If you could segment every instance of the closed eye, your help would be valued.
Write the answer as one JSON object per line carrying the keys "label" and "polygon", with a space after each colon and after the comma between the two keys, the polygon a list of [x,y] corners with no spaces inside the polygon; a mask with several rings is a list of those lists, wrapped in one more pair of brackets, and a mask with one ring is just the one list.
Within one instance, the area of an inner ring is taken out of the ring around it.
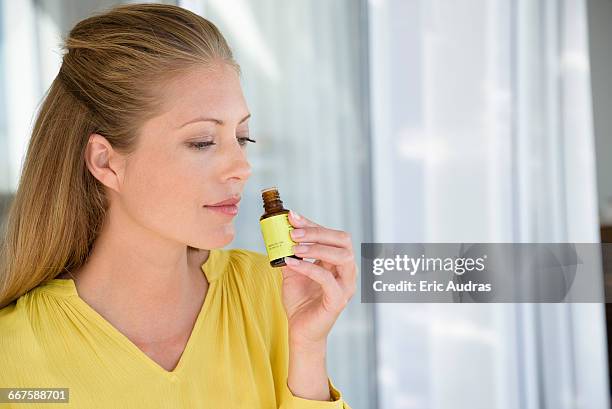
{"label": "closed eye", "polygon": [[244,146],[249,142],[255,143],[256,141],[252,139],[249,137],[238,137],[239,143],[243,146]]}
{"label": "closed eye", "polygon": [[[216,143],[207,141],[203,141],[205,142],[191,142],[190,141],[189,146],[197,150],[204,150],[208,148],[209,146],[216,145]],[[254,140],[249,137],[238,137],[239,144],[242,146],[246,146],[247,142],[255,143],[257,141],[255,140]]]}
{"label": "closed eye", "polygon": [[211,142],[192,142],[188,144],[190,145],[189,146],[198,150],[203,150],[212,145],[215,145],[215,143]]}

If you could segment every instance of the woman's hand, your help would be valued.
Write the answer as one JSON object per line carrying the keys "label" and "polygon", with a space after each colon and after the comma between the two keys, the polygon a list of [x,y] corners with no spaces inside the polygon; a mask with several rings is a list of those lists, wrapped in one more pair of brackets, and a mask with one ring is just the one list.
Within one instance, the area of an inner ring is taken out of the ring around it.
{"label": "woman's hand", "polygon": [[[289,343],[294,347],[307,349],[325,344],[330,330],[340,314],[354,294],[356,287],[356,265],[353,253],[351,237],[348,233],[323,227],[291,211],[288,219],[294,228],[291,232],[292,240],[298,243],[294,248],[295,254],[301,258],[317,259],[314,263],[285,256],[286,266],[281,267],[283,275],[283,304],[287,313],[289,330]],[[291,265],[291,261],[298,261],[296,265]],[[299,236],[300,231],[304,232],[303,236]]]}

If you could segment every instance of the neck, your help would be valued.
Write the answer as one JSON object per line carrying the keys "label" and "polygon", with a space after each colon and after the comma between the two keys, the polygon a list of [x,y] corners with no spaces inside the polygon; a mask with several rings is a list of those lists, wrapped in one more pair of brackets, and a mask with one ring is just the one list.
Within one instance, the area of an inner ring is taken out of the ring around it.
{"label": "neck", "polygon": [[[78,270],[72,273],[79,296],[94,309],[121,331],[135,340],[142,340],[148,342],[165,340],[184,332],[201,308],[208,286],[206,278],[201,269],[201,265],[209,256],[209,250],[190,250],[184,245],[178,245],[159,236],[151,236],[151,232],[117,217],[107,217],[108,222],[104,227],[95,242],[87,262]],[[155,316],[154,320],[146,319]]]}

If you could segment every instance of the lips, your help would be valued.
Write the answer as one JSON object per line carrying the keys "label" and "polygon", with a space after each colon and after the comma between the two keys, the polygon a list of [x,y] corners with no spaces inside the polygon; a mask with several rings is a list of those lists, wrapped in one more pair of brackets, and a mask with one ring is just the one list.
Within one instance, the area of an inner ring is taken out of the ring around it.
{"label": "lips", "polygon": [[227,206],[236,205],[241,199],[241,197],[239,196],[235,196],[233,197],[232,197],[223,201],[214,204],[208,205],[206,206],[208,207],[215,206]]}
{"label": "lips", "polygon": [[236,196],[229,198],[220,202],[210,205],[203,206],[207,209],[217,214],[220,214],[228,216],[233,217],[238,214],[238,203],[241,199],[240,196]]}

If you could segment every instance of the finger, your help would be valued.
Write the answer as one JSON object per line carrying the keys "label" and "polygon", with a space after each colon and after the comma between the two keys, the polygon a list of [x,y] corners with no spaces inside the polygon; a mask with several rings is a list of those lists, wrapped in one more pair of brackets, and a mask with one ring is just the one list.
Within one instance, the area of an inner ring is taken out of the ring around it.
{"label": "finger", "polygon": [[294,227],[313,227],[320,226],[320,225],[301,215],[297,213],[292,210],[290,210],[289,215],[289,219],[291,223]]}
{"label": "finger", "polygon": [[320,244],[316,244],[306,245],[301,243],[293,247],[294,254],[304,258],[312,258],[324,261],[336,266],[343,265],[348,265],[353,263],[354,257],[351,250],[346,248],[341,248]]}
{"label": "finger", "polygon": [[299,243],[306,242],[320,243],[344,248],[352,248],[352,242],[350,234],[344,231],[332,229],[320,226],[314,227],[305,227],[291,230],[290,233],[291,239],[295,242]]}
{"label": "finger", "polygon": [[283,281],[289,278],[297,275],[301,275],[299,272],[289,269],[288,266],[281,266],[281,269],[283,277]]}
{"label": "finger", "polygon": [[347,268],[345,269],[341,267],[337,268],[330,264],[319,259],[318,259],[313,263],[327,270],[332,272],[336,280],[340,279],[346,297],[350,300],[353,296],[356,291],[356,285],[357,269],[355,264],[353,263]]}
{"label": "finger", "polygon": [[356,267],[354,261],[354,256],[351,249],[340,248],[318,244],[307,245],[301,244],[293,247],[294,254],[303,258],[316,259],[315,264],[332,272],[335,278],[340,280],[344,288],[351,288],[354,284],[356,273]]}
{"label": "finger", "polygon": [[289,257],[285,257],[285,262],[287,263],[287,267],[308,277],[321,285],[323,291],[330,303],[328,306],[332,311],[339,311],[345,307],[350,297],[346,295],[343,289],[330,271],[324,269],[319,266],[312,263],[299,260]]}
{"label": "finger", "polygon": [[[314,259],[314,264],[319,266],[327,270],[332,272],[335,278],[337,279],[340,277],[339,274],[333,264],[323,261],[320,259]],[[308,258],[304,258],[304,260],[313,260],[309,258]]]}

